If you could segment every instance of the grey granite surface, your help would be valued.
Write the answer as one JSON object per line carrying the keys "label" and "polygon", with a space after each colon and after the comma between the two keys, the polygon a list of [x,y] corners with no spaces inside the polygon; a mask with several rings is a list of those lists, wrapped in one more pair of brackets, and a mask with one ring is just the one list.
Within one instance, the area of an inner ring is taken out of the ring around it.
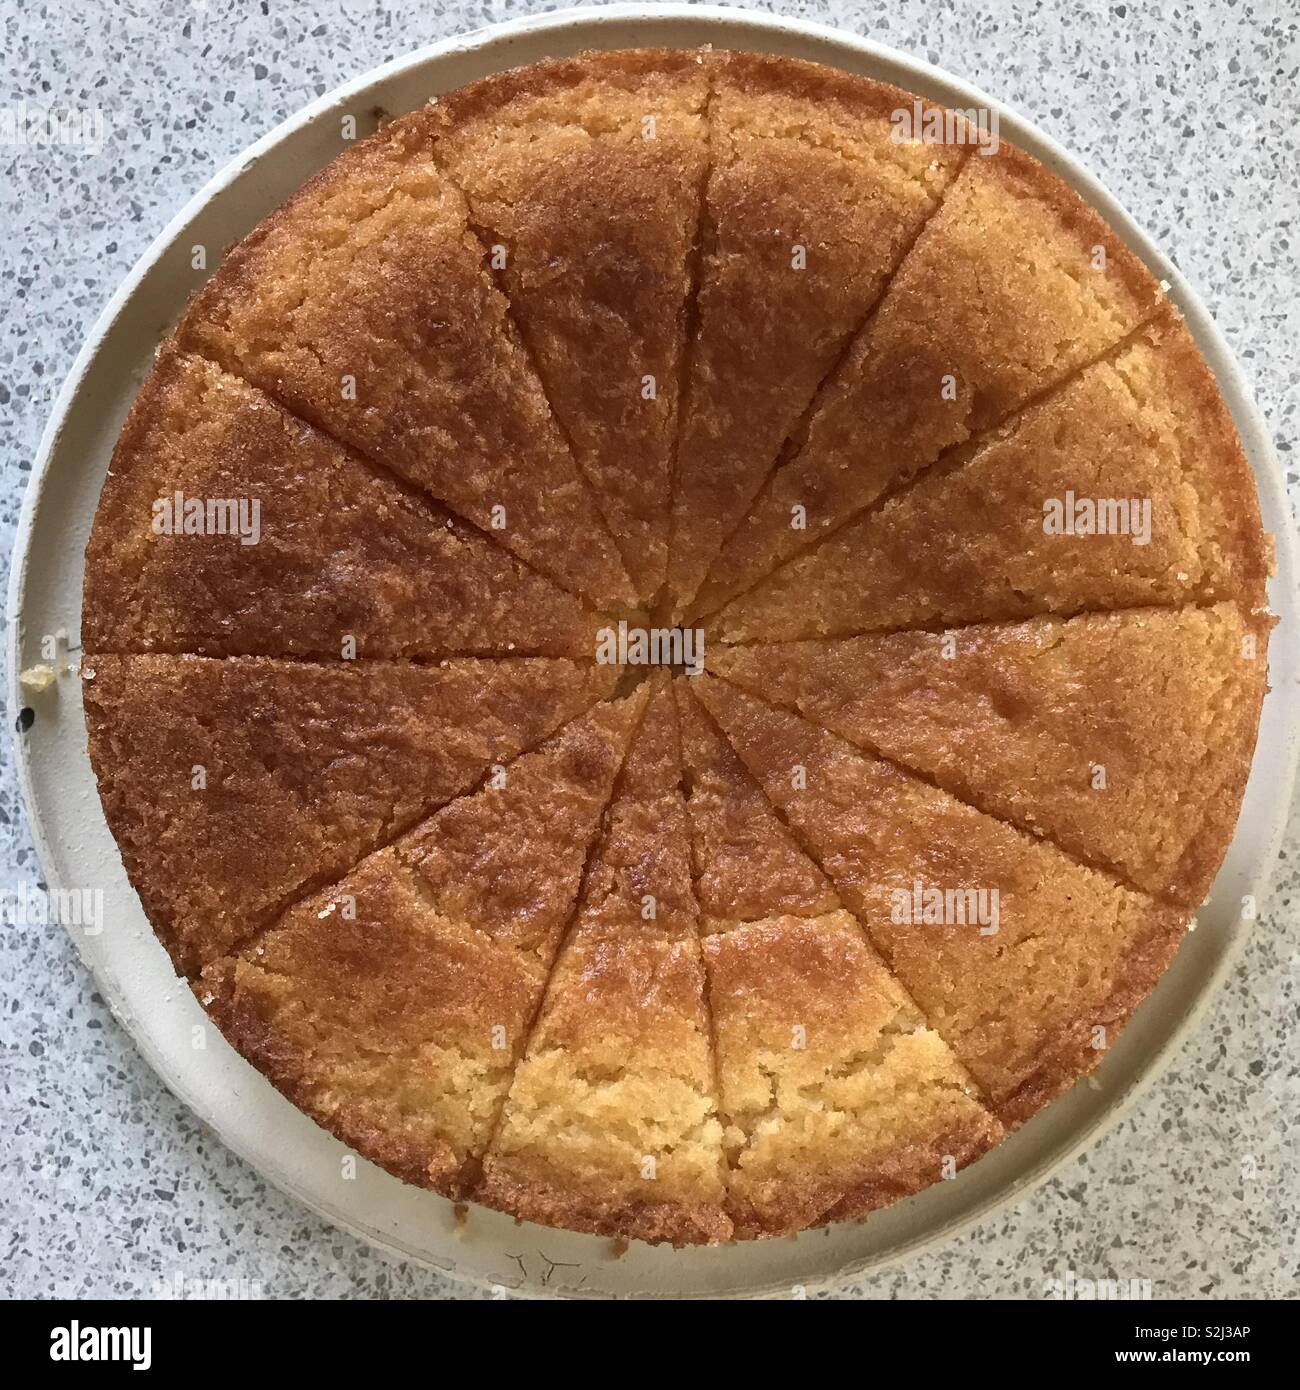
{"label": "grey granite surface", "polygon": [[[384,4],[180,3],[8,4],[0,25],[0,106],[100,108],[106,131],[100,152],[0,146],[0,436],[0,553],[7,565],[20,498],[54,392],[110,292],[174,211],[233,155],[313,97],[389,58],[430,41],[540,7],[431,0]],[[1200,290],[1255,388],[1296,502],[1300,304],[1300,15],[1293,0],[1174,0],[1158,6],[1076,0],[890,0],[887,5],[805,0],[757,7],[829,22],[931,60],[1016,106],[1076,154],[1121,198]],[[457,1286],[389,1259],[329,1227],[274,1190],[228,1152],[166,1091],[115,1024],[60,928],[4,928],[0,941],[0,1291],[5,1295],[147,1295],[157,1279],[245,1277],[273,1297],[459,1297]],[[1292,830],[1270,900],[1239,966],[1194,1037],[1120,1128],[1013,1210],[945,1247],[844,1289],[842,1298],[1038,1296],[1052,1272],[1151,1279],[1155,1297],[1295,1294],[1300,1171],[1296,1158],[1300,841]],[[11,887],[40,875],[16,795],[7,742],[0,763],[0,885]]]}

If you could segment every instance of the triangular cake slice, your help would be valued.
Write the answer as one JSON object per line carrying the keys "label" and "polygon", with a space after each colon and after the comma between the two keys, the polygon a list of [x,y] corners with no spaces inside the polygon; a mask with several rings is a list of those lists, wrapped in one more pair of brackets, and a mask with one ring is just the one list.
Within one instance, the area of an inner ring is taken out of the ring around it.
{"label": "triangular cake slice", "polygon": [[1266,629],[1245,620],[1235,604],[1226,603],[1207,609],[1151,609],[1024,622],[718,650],[710,656],[710,669],[764,699],[797,711],[816,724],[920,774],[981,809],[1054,841],[1083,860],[1110,869],[1135,886],[1193,908],[1203,900],[1232,835],[1251,758],[1266,681]]}
{"label": "triangular cake slice", "polygon": [[576,920],[561,953],[536,1027],[512,1083],[499,1129],[488,1149],[475,1199],[523,1218],[614,1236],[680,1243],[719,1241],[732,1233],[724,1208],[723,1158],[703,969],[690,890],[689,842],[679,783],[675,711],[671,694],[662,684],[652,699],[611,805],[606,833],[590,866]]}
{"label": "triangular cake slice", "polygon": [[822,917],[842,908],[831,882],[801,848],[777,816],[762,791],[720,733],[714,721],[691,693],[694,683],[677,680],[675,685],[681,732],[682,757],[693,851],[693,867],[704,934],[780,915]]}
{"label": "triangular cake slice", "polygon": [[751,772],[834,884],[894,974],[976,1082],[1004,1125],[1019,1124],[1096,1065],[1170,962],[1186,928],[1187,913],[1130,890],[1040,842],[784,711],[780,711],[713,677],[701,676],[696,688]]}
{"label": "triangular cake slice", "polygon": [[647,692],[641,688],[622,701],[599,705],[583,718],[571,723],[538,750],[497,769],[479,793],[453,801],[398,843],[398,855],[430,887],[440,913],[466,924],[495,943],[549,970],[571,919],[585,867],[619,772],[644,712]]}
{"label": "triangular cake slice", "polygon": [[286,411],[261,391],[203,359],[166,348],[135,404],[113,456],[87,553],[82,639],[87,649],[339,659],[349,651],[364,657],[398,658],[480,653],[591,656],[596,621],[575,598],[420,493]]}
{"label": "triangular cake slice", "polygon": [[276,916],[302,891],[336,877],[439,805],[467,790],[496,765],[535,745],[612,689],[611,670],[557,659],[450,660],[433,667],[384,662],[315,664],[257,658],[89,655],[81,666],[90,753],[110,829],[147,914],[180,972],[188,973],[237,945]]}
{"label": "triangular cake slice", "polygon": [[670,584],[677,611],[689,603],[720,547],[743,516],[804,412],[961,164],[963,147],[900,142],[892,113],[913,108],[913,98],[895,88],[817,65],[733,51],[716,57],[710,111],[711,161],[699,274],[697,322],[679,453]]}
{"label": "triangular cake slice", "polygon": [[703,943],[717,1052],[718,1086],[728,1161],[728,1207],[738,1237],[770,1236],[860,1215],[949,1176],[998,1140],[1002,1127],[979,1100],[969,1077],[881,961],[822,873],[775,815],[765,796],[683,683],[677,682],[699,897],[708,934]]}
{"label": "triangular cake slice", "polygon": [[777,571],[718,615],[717,630],[728,641],[770,641],[1126,607],[1238,599],[1249,612],[1263,607],[1271,556],[1262,535],[1251,470],[1210,373],[1182,323],[1169,309],[1111,358],[1096,364],[1004,427],[963,450],[909,488]]}
{"label": "triangular cake slice", "polygon": [[487,252],[470,230],[464,197],[433,163],[430,111],[401,117],[339,157],[233,250],[191,305],[177,333],[181,347],[215,360],[274,396],[299,415],[422,487],[567,589],[603,604],[628,604],[634,598],[615,546],[558,426],[487,264]]}
{"label": "triangular cake slice", "polygon": [[458,1197],[488,1141],[543,992],[548,967],[576,899],[585,860],[643,701],[636,699],[601,705],[568,725],[540,748],[504,766],[489,785],[446,806],[396,845],[373,854],[341,881],[296,905],[240,953],[208,965],[193,988],[232,1044],[300,1108],[367,1158],[405,1180]]}
{"label": "triangular cake slice", "polygon": [[570,441],[642,599],[651,603],[664,583],[670,508],[670,481],[694,253],[707,155],[705,112],[708,83],[703,53],[638,49],[552,61],[488,77],[439,101],[433,113],[434,159],[467,194],[473,225],[488,248],[554,412]]}
{"label": "triangular cake slice", "polygon": [[700,599],[699,612],[710,611],[760,578],[777,564],[838,527],[890,488],[1109,350],[1151,316],[1159,302],[1159,288],[1146,269],[1071,189],[1024,153],[1003,144],[991,157],[986,146],[972,153],[842,364],[819,395],[798,453],[778,471],[725,548]]}

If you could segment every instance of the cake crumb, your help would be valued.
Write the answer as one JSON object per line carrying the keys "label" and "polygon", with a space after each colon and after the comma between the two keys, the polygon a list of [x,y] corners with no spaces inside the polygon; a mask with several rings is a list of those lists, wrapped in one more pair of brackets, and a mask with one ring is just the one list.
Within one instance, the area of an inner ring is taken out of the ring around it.
{"label": "cake crumb", "polygon": [[22,671],[20,675],[20,684],[24,690],[37,693],[44,691],[55,683],[56,675],[53,667],[47,664],[39,664]]}

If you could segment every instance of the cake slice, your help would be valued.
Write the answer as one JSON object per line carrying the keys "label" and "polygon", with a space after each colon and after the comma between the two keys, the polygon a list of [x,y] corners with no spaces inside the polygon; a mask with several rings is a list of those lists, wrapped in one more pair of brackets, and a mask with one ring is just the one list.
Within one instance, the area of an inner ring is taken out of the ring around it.
{"label": "cake slice", "polygon": [[720,547],[743,516],[804,412],[961,164],[964,147],[899,142],[891,114],[912,108],[914,98],[894,88],[810,63],[733,51],[715,57],[710,115],[711,166],[707,189],[695,332],[678,463],[670,584],[676,611],[688,605]]}
{"label": "cake slice", "polygon": [[465,924],[497,945],[549,970],[572,916],[585,867],[619,773],[644,712],[647,692],[641,688],[622,701],[601,704],[566,727],[540,748],[499,769],[479,793],[455,800],[397,843],[400,861],[416,870],[440,913]]}
{"label": "cake slice", "polygon": [[1004,144],[990,157],[983,149],[971,155],[842,364],[817,397],[801,447],[790,461],[778,469],[721,554],[696,609],[706,613],[753,584],[782,561],[829,533],[904,479],[1110,350],[1152,315],[1161,299],[1158,287],[1145,268],[1071,189],[1028,156]]}
{"label": "cake slice", "polygon": [[634,597],[615,546],[558,426],[488,268],[485,250],[470,229],[464,198],[432,162],[432,116],[427,110],[400,118],[340,156],[232,251],[191,305],[178,330],[179,344],[266,390],[299,415],[429,492],[567,589],[603,604],[630,604]]}
{"label": "cake slice", "polygon": [[566,726],[542,747],[509,763],[487,788],[453,801],[394,846],[378,851],[332,887],[302,901],[239,953],[209,964],[193,987],[229,1041],[299,1107],[357,1151],[402,1179],[454,1197],[461,1194],[492,1131],[545,986],[547,970],[577,896],[583,864],[644,700],[601,705]]}
{"label": "cake slice", "polygon": [[519,1217],[601,1234],[653,1241],[714,1242],[729,1236],[704,974],[690,893],[689,847],[680,790],[673,699],[664,685],[658,685],[616,791],[605,834],[587,874],[578,914],[552,975],[541,1014],[512,1083],[499,1128],[488,1150],[475,1199]]}
{"label": "cake slice", "polygon": [[469,789],[496,765],[526,750],[611,691],[611,669],[546,658],[448,661],[432,667],[386,662],[314,664],[258,658],[90,655],[81,666],[90,752],[108,822],[142,904],[180,973],[188,974],[234,947],[277,916],[300,893],[332,880],[441,804]]}
{"label": "cake slice", "polygon": [[750,771],[832,881],[898,980],[976,1082],[999,1119],[1008,1126],[1018,1125],[1097,1064],[1172,959],[1187,925],[1187,913],[1120,886],[1114,880],[823,731],[707,675],[695,687]]}
{"label": "cake slice", "polygon": [[1237,599],[1249,613],[1263,608],[1271,557],[1262,536],[1253,478],[1225,406],[1191,338],[1170,309],[1111,358],[1098,363],[1006,425],[921,477],[915,484],[785,566],[724,609],[715,626],[726,641],[771,641],[1149,605],[1177,605]]}
{"label": "cake slice", "polygon": [[88,649],[338,659],[350,648],[360,657],[400,658],[479,653],[592,656],[596,621],[575,598],[439,506],[283,409],[268,396],[209,361],[167,348],[138,398],[112,458],[87,552],[81,640]]}
{"label": "cake slice", "polygon": [[967,1074],[884,965],[819,868],[797,845],[755,782],[682,682],[677,683],[697,879],[707,935],[703,943],[716,1048],[723,1140],[728,1160],[728,1209],[737,1237],[785,1235],[812,1225],[858,1216],[950,1176],[997,1141],[1002,1127],[980,1101]]}
{"label": "cake slice", "polygon": [[522,336],[641,598],[651,603],[663,585],[667,551],[670,485],[687,317],[707,149],[704,112],[709,88],[703,53],[638,49],[633,52],[591,53],[490,76],[438,101],[433,113],[434,159],[467,194],[473,226],[490,251]]}
{"label": "cake slice", "polygon": [[1204,609],[1152,609],[960,628],[944,633],[917,632],[717,650],[708,664],[716,674],[932,781],[959,798],[1058,844],[1082,860],[1107,868],[1138,888],[1192,908],[1203,900],[1230,840],[1251,759],[1266,680],[1267,629],[1247,621],[1235,603]]}
{"label": "cake slice", "polygon": [[675,681],[696,890],[704,933],[775,916],[822,916],[836,912],[842,905],[832,885],[776,816],[766,798],[691,691],[695,682]]}

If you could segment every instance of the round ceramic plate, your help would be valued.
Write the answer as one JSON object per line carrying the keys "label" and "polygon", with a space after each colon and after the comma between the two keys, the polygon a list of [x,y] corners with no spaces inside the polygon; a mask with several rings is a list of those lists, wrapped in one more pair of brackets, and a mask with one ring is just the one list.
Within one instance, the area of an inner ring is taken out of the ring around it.
{"label": "round ceramic plate", "polygon": [[[1171,1054],[1223,977],[1244,937],[1242,896],[1262,891],[1283,827],[1296,766],[1300,661],[1295,562],[1278,467],[1264,427],[1225,346],[1198,300],[1120,207],[1055,145],[1010,111],[928,65],[820,26],[708,6],[626,6],[555,13],[483,30],[411,55],[358,79],[282,124],[211,182],[165,229],[103,312],[58,399],[33,474],[20,523],[9,595],[11,710],[29,704],[35,720],[17,739],[17,763],[36,845],[51,888],[104,890],[103,930],[69,929],[112,1010],[166,1083],[233,1149],[279,1187],[356,1236],[462,1279],[524,1293],[620,1296],[755,1294],[836,1281],[945,1239],[1024,1194],[1110,1125]],[[1283,619],[1272,643],[1272,683],[1238,832],[1209,902],[1170,970],[1096,1073],[960,1176],[865,1220],[778,1241],[679,1251],[636,1244],[621,1252],[608,1240],[534,1227],[473,1206],[461,1222],[451,1203],[402,1183],[364,1162],[346,1179],[341,1146],[285,1100],[209,1028],[207,1048],[193,1045],[204,1015],[158,945],[123,869],[104,819],[86,754],[79,684],[74,670],[42,694],[22,696],[17,672],[39,661],[43,635],[78,630],[84,547],[115,437],[161,341],[202,276],[191,269],[192,246],[225,247],[237,240],[340,151],[341,118],[353,114],[360,130],[497,70],[590,48],[708,44],[798,56],[891,82],[954,107],[997,107],[1003,134],[1065,176],[1172,289],[1232,408],[1257,478],[1265,524],[1277,537],[1278,571],[1273,592]]]}

